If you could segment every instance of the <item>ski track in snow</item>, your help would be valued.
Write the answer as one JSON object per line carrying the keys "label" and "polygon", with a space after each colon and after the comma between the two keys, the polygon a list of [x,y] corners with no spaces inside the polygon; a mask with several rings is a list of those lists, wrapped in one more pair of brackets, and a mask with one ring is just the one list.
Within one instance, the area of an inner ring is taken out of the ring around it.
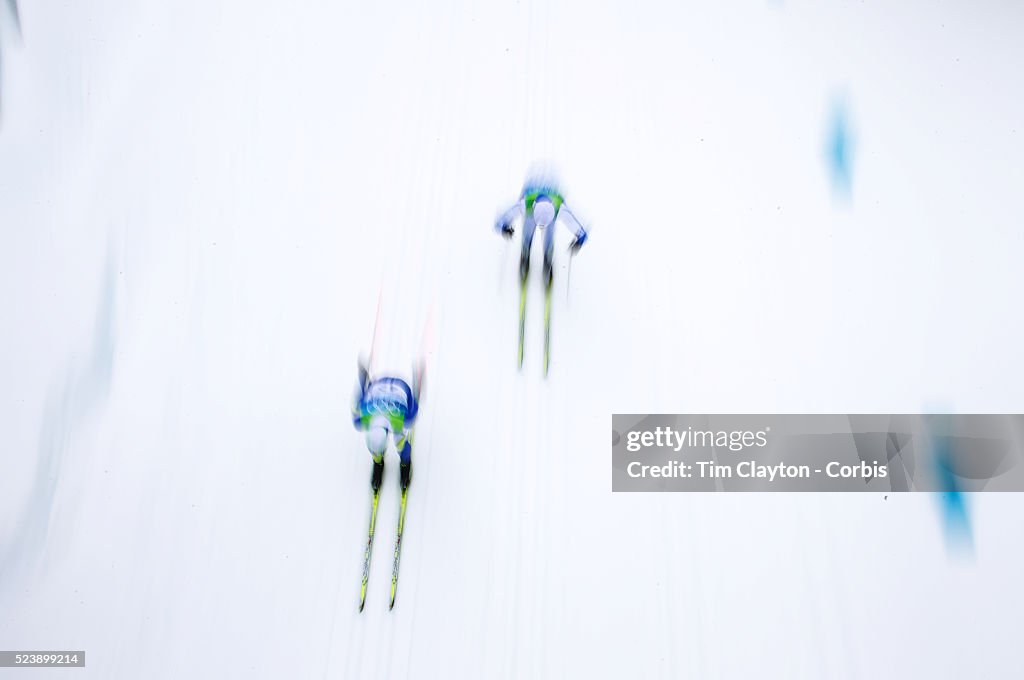
{"label": "ski track in snow", "polygon": [[[611,494],[608,439],[612,412],[910,412],[936,400],[962,412],[1018,412],[1023,328],[1014,295],[1021,287],[1018,203],[1024,101],[1009,83],[1022,62],[1019,8],[844,7],[676,5],[498,3],[352,7],[322,2],[285,6],[224,2],[21,4],[21,46],[3,51],[4,124],[0,131],[0,314],[5,326],[4,477],[0,486],[0,648],[87,650],[85,677],[561,678],[568,677],[1011,677],[1023,670],[1008,639],[1024,604],[1015,494],[972,498],[974,555],[951,556],[929,496]],[[395,609],[387,609],[398,502],[398,459],[388,458],[365,611],[356,611],[369,505],[370,459],[348,416],[358,354],[369,351],[380,297],[376,367],[409,375],[419,354],[428,362]],[[550,376],[542,379],[542,239],[533,244],[524,369],[515,370],[518,246],[494,235],[491,220],[517,196],[527,167],[547,159],[559,169],[571,208],[593,229],[569,276],[564,230],[557,235]],[[844,92],[856,127],[856,155],[842,157],[856,190],[837,202],[823,148],[834,92]]]}

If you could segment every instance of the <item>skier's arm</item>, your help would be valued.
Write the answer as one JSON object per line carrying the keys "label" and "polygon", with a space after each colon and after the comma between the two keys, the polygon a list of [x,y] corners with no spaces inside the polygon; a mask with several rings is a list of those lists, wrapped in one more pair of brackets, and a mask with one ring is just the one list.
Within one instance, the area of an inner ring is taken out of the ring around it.
{"label": "skier's arm", "polygon": [[587,231],[565,204],[563,204],[558,215],[562,220],[564,225],[574,234],[574,239],[570,247],[573,253],[578,251],[586,241],[588,237]]}
{"label": "skier's arm", "polygon": [[521,199],[501,215],[495,224],[495,230],[502,235],[506,237],[511,237],[514,232],[513,224],[523,213],[523,202]]}
{"label": "skier's arm", "polygon": [[363,430],[362,420],[361,401],[359,394],[357,393],[356,397],[354,398],[352,410],[352,418],[353,426],[358,430]]}
{"label": "skier's arm", "polygon": [[369,370],[366,362],[361,357],[358,364],[358,387],[361,393],[364,393],[369,384]]}
{"label": "skier's arm", "polygon": [[353,426],[358,430],[363,430],[362,421],[361,396],[358,391],[353,401],[352,412],[352,418]]}
{"label": "skier's arm", "polygon": [[418,414],[419,406],[419,400],[414,396],[410,397],[408,409],[404,419],[407,426],[411,426],[414,422]]}
{"label": "skier's arm", "polygon": [[360,360],[358,372],[359,373],[357,385],[353,398],[352,411],[353,425],[358,429],[362,430],[362,404],[369,381],[368,369],[364,363]]}

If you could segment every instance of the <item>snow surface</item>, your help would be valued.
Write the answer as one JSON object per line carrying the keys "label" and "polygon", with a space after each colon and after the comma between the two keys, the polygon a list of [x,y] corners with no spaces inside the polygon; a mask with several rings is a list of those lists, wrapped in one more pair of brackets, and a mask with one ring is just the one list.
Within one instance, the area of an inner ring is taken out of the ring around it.
{"label": "snow surface", "polygon": [[[4,103],[0,142],[0,649],[86,649],[85,670],[0,670],[0,677],[179,678],[498,678],[631,677],[772,678],[1021,677],[1021,496],[973,495],[974,551],[948,545],[935,499],[928,496],[611,494],[610,415],[615,412],[1021,412],[1024,334],[1019,299],[1022,288],[1023,7],[1006,3],[531,3],[386,3],[98,0],[74,2],[21,2],[21,38],[0,10]],[[397,606],[386,610],[398,492],[396,458],[390,457],[365,612],[356,609],[368,510],[370,460],[348,416],[358,354],[369,352],[377,317],[376,365],[408,373],[418,353],[428,360]],[[574,212],[592,228],[592,239],[567,271],[566,234],[559,235],[551,376],[541,379],[540,249],[536,247],[525,370],[515,371],[516,249],[490,231],[494,217],[514,199],[532,162],[555,163]],[[830,184],[828,143],[836,107],[848,125],[849,191]]]}

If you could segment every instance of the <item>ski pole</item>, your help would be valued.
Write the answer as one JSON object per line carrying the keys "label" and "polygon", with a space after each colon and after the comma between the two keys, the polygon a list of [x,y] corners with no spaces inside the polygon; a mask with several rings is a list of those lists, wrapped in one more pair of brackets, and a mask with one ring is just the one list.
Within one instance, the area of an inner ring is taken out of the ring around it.
{"label": "ski pole", "polygon": [[567,283],[566,302],[566,307],[568,310],[569,304],[569,293],[571,281],[571,267],[574,257],[571,253],[569,261],[567,268],[567,275],[566,279]]}

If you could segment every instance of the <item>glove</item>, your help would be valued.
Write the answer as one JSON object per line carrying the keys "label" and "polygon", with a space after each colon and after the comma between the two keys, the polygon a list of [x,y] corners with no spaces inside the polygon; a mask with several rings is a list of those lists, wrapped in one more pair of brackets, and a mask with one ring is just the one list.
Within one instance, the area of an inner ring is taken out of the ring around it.
{"label": "glove", "polygon": [[358,365],[358,380],[361,391],[365,391],[369,383],[368,367],[364,359],[360,357]]}
{"label": "glove", "polygon": [[514,229],[511,225],[506,223],[501,225],[500,230],[499,230],[501,234],[506,240],[511,239],[514,234]]}
{"label": "glove", "polygon": [[581,233],[577,235],[571,243],[569,247],[569,251],[573,256],[580,250],[587,239],[585,232],[581,232]]}

